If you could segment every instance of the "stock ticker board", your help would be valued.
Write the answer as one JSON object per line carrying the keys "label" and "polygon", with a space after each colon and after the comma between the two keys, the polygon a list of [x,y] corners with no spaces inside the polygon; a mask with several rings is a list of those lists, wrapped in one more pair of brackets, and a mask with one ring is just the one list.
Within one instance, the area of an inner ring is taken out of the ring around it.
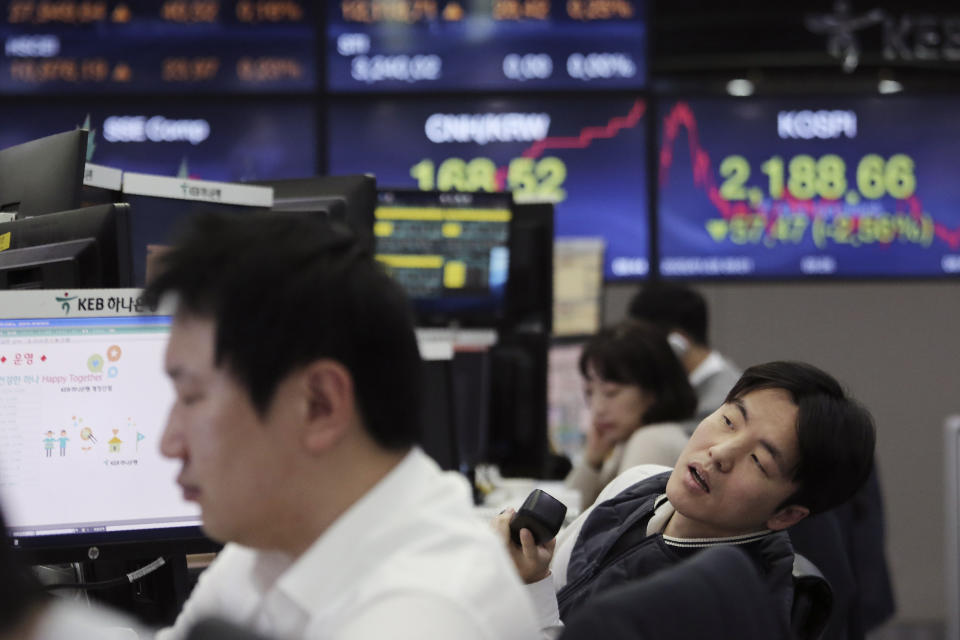
{"label": "stock ticker board", "polygon": [[960,128],[954,99],[927,96],[923,98],[878,97],[862,98],[695,99],[661,104],[658,213],[661,274],[668,277],[900,277],[933,277],[960,273],[960,186],[955,167]]}
{"label": "stock ticker board", "polygon": [[316,88],[315,18],[313,3],[299,0],[7,0],[1,3],[0,35],[4,43],[0,65],[0,94],[120,93],[180,93],[187,91],[230,93],[309,92]]}
{"label": "stock ticker board", "polygon": [[489,0],[481,3],[464,0],[344,0],[328,3],[326,48],[328,88],[333,91],[364,92],[388,91],[419,92],[432,90],[639,89],[646,84],[646,0]]}
{"label": "stock ticker board", "polygon": [[555,98],[469,98],[340,99],[331,101],[327,133],[330,172],[336,174],[373,173],[380,187],[469,192],[497,192],[511,189],[516,202],[554,202],[556,236],[602,236],[606,242],[605,277],[611,279],[643,277],[649,272],[645,134],[646,101],[636,98],[595,95]]}
{"label": "stock ticker board", "polygon": [[89,128],[86,161],[133,172],[232,182],[302,177],[316,173],[315,114],[309,97],[285,100],[280,104],[266,98],[254,97],[226,103],[218,99],[191,100],[114,97],[89,104],[75,104],[69,100],[49,100],[41,105],[0,104],[0,121],[17,125],[0,129],[0,149],[85,125]]}

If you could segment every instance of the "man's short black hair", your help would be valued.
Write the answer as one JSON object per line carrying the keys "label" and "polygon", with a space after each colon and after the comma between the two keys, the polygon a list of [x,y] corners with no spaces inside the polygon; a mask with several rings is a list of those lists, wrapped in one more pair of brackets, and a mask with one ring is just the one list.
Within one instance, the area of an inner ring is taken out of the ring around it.
{"label": "man's short black hair", "polygon": [[161,258],[160,272],[144,293],[154,303],[167,293],[177,294],[178,311],[212,319],[215,324],[215,365],[225,366],[248,392],[255,408],[262,416],[269,407],[279,383],[298,368],[323,357],[336,360],[349,371],[353,379],[358,408],[368,432],[383,448],[404,449],[418,440],[421,396],[421,362],[409,303],[402,289],[388,276],[361,241],[345,227],[303,213],[258,213],[241,215],[203,214],[193,219],[177,244]]}
{"label": "man's short black hair", "polygon": [[654,396],[654,401],[642,417],[642,425],[668,421],[683,421],[693,416],[697,403],[696,395],[689,382],[686,372],[670,347],[663,332],[656,326],[641,322],[628,320],[615,327],[602,329],[589,340],[582,351],[579,361],[579,371],[585,379],[591,366],[600,378],[607,381],[638,386]]}
{"label": "man's short black hair", "polygon": [[753,391],[764,389],[783,389],[789,393],[798,409],[796,428],[799,446],[799,460],[793,478],[800,488],[781,505],[794,504],[806,507],[814,514],[830,509],[846,501],[863,485],[872,470],[875,442],[875,426],[871,415],[865,408],[847,394],[838,382],[826,372],[806,363],[778,361],[749,367],[727,395],[725,403],[734,401]]}
{"label": "man's short black hair", "polygon": [[708,314],[706,302],[700,293],[682,284],[666,281],[659,281],[646,283],[633,297],[628,308],[628,315],[633,318],[653,323],[665,331],[682,330],[695,342],[705,347],[708,346],[707,328],[708,324]]}

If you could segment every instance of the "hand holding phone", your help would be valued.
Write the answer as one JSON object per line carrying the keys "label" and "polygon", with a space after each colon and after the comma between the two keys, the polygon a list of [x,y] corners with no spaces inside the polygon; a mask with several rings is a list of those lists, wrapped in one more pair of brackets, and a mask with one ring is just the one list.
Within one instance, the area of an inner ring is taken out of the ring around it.
{"label": "hand holding phone", "polygon": [[539,489],[535,489],[525,500],[510,522],[510,535],[512,543],[521,547],[520,536],[520,530],[524,528],[530,530],[537,545],[542,545],[554,538],[561,528],[567,509],[565,505],[552,496]]}

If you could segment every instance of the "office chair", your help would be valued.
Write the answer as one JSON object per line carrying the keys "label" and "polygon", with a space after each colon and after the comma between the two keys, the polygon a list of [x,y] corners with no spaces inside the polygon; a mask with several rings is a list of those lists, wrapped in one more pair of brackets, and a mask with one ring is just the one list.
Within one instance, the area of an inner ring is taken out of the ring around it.
{"label": "office chair", "polygon": [[793,568],[794,596],[791,612],[791,631],[795,640],[818,640],[827,626],[833,607],[833,592],[829,583],[815,565],[801,554],[795,552]]}

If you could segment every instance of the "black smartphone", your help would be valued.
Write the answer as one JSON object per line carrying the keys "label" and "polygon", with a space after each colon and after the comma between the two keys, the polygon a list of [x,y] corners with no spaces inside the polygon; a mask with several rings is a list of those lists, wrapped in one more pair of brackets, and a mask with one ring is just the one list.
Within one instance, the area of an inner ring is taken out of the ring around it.
{"label": "black smartphone", "polygon": [[530,530],[537,545],[543,544],[554,538],[561,528],[567,509],[565,505],[552,496],[539,489],[535,489],[525,500],[510,522],[510,533],[512,542],[517,545],[521,545],[519,534],[521,529],[526,528]]}

